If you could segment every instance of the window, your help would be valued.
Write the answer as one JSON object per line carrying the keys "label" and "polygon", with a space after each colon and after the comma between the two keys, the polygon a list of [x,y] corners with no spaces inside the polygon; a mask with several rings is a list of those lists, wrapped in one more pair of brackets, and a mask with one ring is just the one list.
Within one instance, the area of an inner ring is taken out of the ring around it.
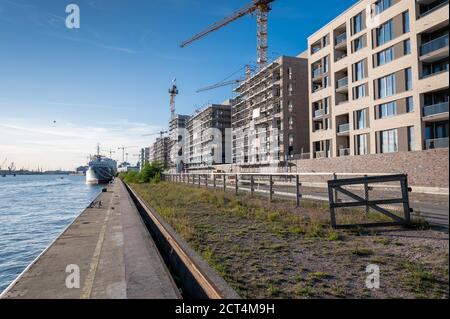
{"label": "window", "polygon": [[389,96],[390,96],[396,93],[396,79],[395,74],[391,74],[391,75],[386,76],[377,80],[378,82],[378,96],[379,98],[383,98]]}
{"label": "window", "polygon": [[391,0],[378,0],[375,4],[375,14],[379,14],[386,10],[387,9],[392,5],[391,2]]}
{"label": "window", "polygon": [[323,65],[323,72],[326,73],[328,72],[329,68],[329,56],[328,56],[324,58]]}
{"label": "window", "polygon": [[294,139],[293,134],[289,134],[288,139],[290,148],[291,147],[294,145]]}
{"label": "window", "polygon": [[394,100],[394,102],[385,103],[378,106],[379,118],[381,119],[391,117],[397,115],[397,104]]}
{"label": "window", "polygon": [[403,32],[405,33],[410,32],[409,14],[409,11],[407,11],[403,13]]}
{"label": "window", "polygon": [[360,110],[356,111],[356,129],[363,129],[367,127],[367,109],[362,109],[364,110]]}
{"label": "window", "polygon": [[407,113],[410,113],[414,111],[413,98],[414,97],[407,97],[406,100],[406,109]]}
{"label": "window", "polygon": [[289,129],[292,130],[294,125],[294,121],[293,117],[289,117],[289,121],[288,119],[289,125]]}
{"label": "window", "polygon": [[289,101],[288,104],[288,110],[291,114],[293,111],[293,105],[292,101]]}
{"label": "window", "polygon": [[386,43],[391,40],[392,40],[393,34],[393,24],[392,20],[389,20],[389,21],[380,26],[377,30],[377,42],[378,46],[380,46]]}
{"label": "window", "polygon": [[358,99],[362,98],[366,96],[366,84],[365,84],[355,87],[354,92],[354,99]]}
{"label": "window", "polygon": [[386,153],[397,152],[398,150],[398,131],[397,129],[394,129],[390,130],[382,131],[380,135],[380,144],[381,153]]}
{"label": "window", "polygon": [[293,95],[293,89],[294,91],[293,85],[291,82],[288,87],[288,91],[290,97],[291,96]]}
{"label": "window", "polygon": [[394,49],[395,48],[391,47],[387,49],[378,53],[377,54],[377,65],[380,66],[386,64],[390,62],[394,59]]}
{"label": "window", "polygon": [[365,60],[363,60],[361,61],[356,63],[355,66],[355,81],[359,81],[365,78]]}
{"label": "window", "polygon": [[363,134],[361,135],[357,135],[356,138],[356,155],[364,155],[368,154],[368,146],[367,144],[368,136],[367,134]]}
{"label": "window", "polygon": [[408,150],[410,151],[414,151],[415,149],[415,133],[414,128],[415,127],[411,126],[409,127],[408,128]]}
{"label": "window", "polygon": [[289,80],[292,80],[293,79],[293,75],[292,68],[290,67],[287,69],[288,75]]}
{"label": "window", "polygon": [[412,90],[412,84],[413,86],[412,79],[412,70],[411,68],[407,68],[406,70],[405,68],[405,76],[406,88],[405,88],[407,91]]}
{"label": "window", "polygon": [[408,55],[411,54],[411,43],[410,39],[408,39],[404,41],[404,55]]}
{"label": "window", "polygon": [[354,42],[354,52],[356,52],[362,49],[363,49],[364,45],[364,42],[362,37],[355,39]]}
{"label": "window", "polygon": [[353,24],[353,28],[354,34],[358,33],[363,30],[362,21],[362,13],[360,13],[354,17]]}

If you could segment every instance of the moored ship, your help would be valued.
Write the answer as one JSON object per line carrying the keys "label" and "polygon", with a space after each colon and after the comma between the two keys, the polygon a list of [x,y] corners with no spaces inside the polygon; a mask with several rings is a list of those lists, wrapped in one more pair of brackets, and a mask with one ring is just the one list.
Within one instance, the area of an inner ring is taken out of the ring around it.
{"label": "moored ship", "polygon": [[117,162],[110,158],[100,155],[100,148],[98,147],[97,155],[93,156],[89,162],[88,168],[86,172],[86,184],[105,184],[109,183],[113,179],[117,172]]}

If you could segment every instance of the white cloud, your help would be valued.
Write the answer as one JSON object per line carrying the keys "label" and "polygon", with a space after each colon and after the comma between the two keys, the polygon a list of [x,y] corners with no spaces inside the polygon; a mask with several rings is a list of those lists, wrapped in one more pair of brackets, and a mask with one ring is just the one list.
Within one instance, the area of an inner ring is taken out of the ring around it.
{"label": "white cloud", "polygon": [[110,149],[116,151],[115,158],[121,160],[122,155],[117,148],[121,146],[133,146],[127,151],[130,155],[129,160],[134,161],[138,159],[132,154],[138,154],[141,147],[149,146],[156,137],[144,137],[143,134],[161,131],[161,127],[154,126],[143,123],[137,123],[126,121],[127,120],[107,123],[101,123],[97,126],[81,125],[68,122],[38,122],[21,119],[0,119],[0,163],[7,157],[9,162],[14,161],[18,168],[27,168],[32,169],[38,166],[48,169],[73,169],[80,165],[85,164],[87,155],[95,153],[97,143],[100,143],[105,156]]}

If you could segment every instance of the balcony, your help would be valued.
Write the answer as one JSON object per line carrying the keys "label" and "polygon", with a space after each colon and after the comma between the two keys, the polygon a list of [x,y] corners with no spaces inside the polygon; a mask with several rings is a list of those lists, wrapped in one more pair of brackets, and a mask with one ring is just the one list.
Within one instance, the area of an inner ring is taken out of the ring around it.
{"label": "balcony", "polygon": [[336,92],[343,92],[348,91],[348,77],[345,77],[338,80],[336,86]]}
{"label": "balcony", "polygon": [[343,149],[339,149],[339,156],[341,157],[345,156],[349,156],[350,154],[350,148],[341,148]]}
{"label": "balcony", "polygon": [[420,8],[419,9],[419,18],[421,18],[437,10],[438,10],[448,4],[450,2],[447,0],[439,0],[435,1],[425,0],[416,0],[419,4]]}
{"label": "balcony", "polygon": [[314,113],[314,118],[318,118],[324,116],[325,114],[325,109],[318,109],[320,110],[315,110]]}
{"label": "balcony", "polygon": [[318,158],[325,158],[329,157],[329,152],[327,151],[316,151],[315,153],[315,157]]}
{"label": "balcony", "polygon": [[448,148],[449,146],[449,138],[447,137],[444,138],[430,139],[429,139],[425,141],[425,148],[428,150],[433,149],[444,148]]}
{"label": "balcony", "polygon": [[439,120],[443,118],[447,118],[448,117],[449,107],[449,101],[441,103],[425,106],[423,108],[423,117],[428,119],[431,118],[434,120]]}
{"label": "balcony", "polygon": [[319,78],[323,75],[323,70],[322,68],[318,68],[314,70],[313,69],[313,73],[312,76],[313,80]]}
{"label": "balcony", "polygon": [[347,44],[346,46],[347,35],[345,31],[344,33],[340,34],[341,35],[336,36],[335,43],[335,48],[338,49],[342,48],[346,48]]}
{"label": "balcony", "polygon": [[421,45],[420,50],[420,60],[423,62],[432,62],[437,61],[445,57],[448,57],[449,53],[449,35],[447,34],[428,42]]}
{"label": "balcony", "polygon": [[340,134],[345,134],[349,132],[350,130],[350,125],[349,123],[345,123],[345,124],[338,125],[337,129],[337,133]]}

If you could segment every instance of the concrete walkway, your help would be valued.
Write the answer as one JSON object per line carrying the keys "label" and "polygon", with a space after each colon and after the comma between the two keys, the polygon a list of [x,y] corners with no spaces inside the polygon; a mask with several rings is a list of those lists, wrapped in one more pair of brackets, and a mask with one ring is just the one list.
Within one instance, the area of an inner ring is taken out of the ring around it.
{"label": "concrete walkway", "polygon": [[[180,295],[164,263],[135,206],[121,181],[117,180],[94,201],[93,207],[87,208],[45,252],[23,272],[21,276],[3,293],[2,298],[51,299],[55,298],[74,299],[123,299],[127,298],[148,299],[180,298]],[[80,281],[76,280],[78,269]]]}

